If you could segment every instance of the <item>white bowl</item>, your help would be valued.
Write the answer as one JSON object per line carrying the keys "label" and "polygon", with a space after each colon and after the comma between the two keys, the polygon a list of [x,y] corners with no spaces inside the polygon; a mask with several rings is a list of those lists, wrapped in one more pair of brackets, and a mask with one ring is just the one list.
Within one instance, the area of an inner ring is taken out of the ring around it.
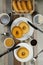
{"label": "white bowl", "polygon": [[19,58],[17,55],[17,50],[19,49],[15,49],[14,51],[14,55],[17,60],[21,62],[24,62],[31,61],[33,57],[33,49],[31,45],[29,43],[29,45],[26,43],[20,43],[16,46],[19,46],[27,48],[29,50],[29,54],[28,57],[27,57],[23,59]]}
{"label": "white bowl", "polygon": [[40,25],[43,24],[43,15],[39,14],[36,14],[33,18],[33,22]]}
{"label": "white bowl", "polygon": [[4,23],[2,24],[7,25],[10,21],[10,16],[6,13],[1,13],[0,16],[1,23]]}
{"label": "white bowl", "polygon": [[[24,17],[20,17],[16,19],[15,19],[12,24],[11,26],[11,30],[12,32],[12,28],[15,26],[18,26],[20,22],[24,21],[25,22],[28,24],[27,20],[28,21],[32,23],[28,18]],[[21,40],[26,40],[27,39],[31,37],[29,36],[32,36],[34,30],[30,25],[30,31],[26,34],[21,37],[22,38],[18,38],[16,39],[23,41]]]}

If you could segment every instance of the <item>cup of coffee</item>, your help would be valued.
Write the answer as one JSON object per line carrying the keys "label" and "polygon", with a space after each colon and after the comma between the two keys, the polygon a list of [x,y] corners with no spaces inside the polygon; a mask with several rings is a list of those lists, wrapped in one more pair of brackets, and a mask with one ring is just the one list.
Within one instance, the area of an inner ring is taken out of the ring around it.
{"label": "cup of coffee", "polygon": [[1,13],[0,16],[0,20],[2,24],[7,25],[10,21],[10,16],[6,13]]}
{"label": "cup of coffee", "polygon": [[11,38],[9,37],[4,40],[4,45],[6,48],[10,48],[14,46],[14,40]]}
{"label": "cup of coffee", "polygon": [[36,14],[33,18],[33,22],[35,22],[35,23],[40,25],[43,24],[43,15],[39,14]]}

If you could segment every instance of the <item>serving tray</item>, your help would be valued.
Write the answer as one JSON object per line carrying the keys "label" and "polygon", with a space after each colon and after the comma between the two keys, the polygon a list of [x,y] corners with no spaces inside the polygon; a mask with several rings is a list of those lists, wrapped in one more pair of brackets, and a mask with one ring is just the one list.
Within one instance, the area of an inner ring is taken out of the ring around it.
{"label": "serving tray", "polygon": [[[31,11],[27,13],[25,12],[23,13],[19,11],[20,12],[16,12],[13,8],[12,5],[12,3],[14,0],[11,0],[11,9],[14,14],[32,14],[34,12],[35,8],[34,3],[36,2],[34,0],[30,0],[32,4],[32,11]],[[21,2],[23,0],[18,0],[19,1]],[[29,0],[24,0],[26,2]],[[15,0],[16,2],[17,0]]]}

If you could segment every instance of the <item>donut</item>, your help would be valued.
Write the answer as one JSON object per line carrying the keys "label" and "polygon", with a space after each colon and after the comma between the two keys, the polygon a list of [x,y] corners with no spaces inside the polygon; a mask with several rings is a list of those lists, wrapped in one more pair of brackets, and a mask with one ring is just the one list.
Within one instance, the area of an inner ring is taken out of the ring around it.
{"label": "donut", "polygon": [[31,10],[32,12],[32,4],[30,0],[28,0],[27,3],[27,7],[30,13]]}
{"label": "donut", "polygon": [[14,26],[12,30],[12,33],[15,38],[21,38],[23,36],[23,32],[21,28],[18,26]]}
{"label": "donut", "polygon": [[18,57],[23,59],[27,57],[28,57],[29,53],[28,49],[24,47],[22,47],[17,50],[17,55]]}
{"label": "donut", "polygon": [[21,7],[21,2],[19,1],[17,1],[17,5],[19,10],[19,12],[24,12],[22,6]]}
{"label": "donut", "polygon": [[23,8],[24,12],[26,12],[27,14],[28,10],[26,6],[26,2],[25,1],[21,1],[21,4]]}
{"label": "donut", "polygon": [[15,12],[19,12],[19,9],[18,9],[16,1],[15,0],[12,2],[12,6]]}
{"label": "donut", "polygon": [[30,31],[30,27],[27,23],[23,21],[23,23],[22,21],[19,25],[19,27],[21,27],[23,31],[23,34],[25,34],[29,32]]}

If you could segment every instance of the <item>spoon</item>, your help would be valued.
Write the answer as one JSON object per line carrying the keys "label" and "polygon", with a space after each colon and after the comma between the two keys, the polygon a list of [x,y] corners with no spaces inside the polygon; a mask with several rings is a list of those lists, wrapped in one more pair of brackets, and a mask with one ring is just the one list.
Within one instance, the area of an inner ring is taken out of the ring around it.
{"label": "spoon", "polygon": [[0,35],[9,36],[11,35],[7,32],[5,32]]}
{"label": "spoon", "polygon": [[[34,39],[30,42],[32,46],[36,46],[37,44],[37,40]],[[35,62],[36,60],[37,59],[39,54],[43,52],[43,49],[38,53],[37,54],[33,59]]]}
{"label": "spoon", "polygon": [[38,57],[40,53],[41,54],[43,52],[43,48],[33,59],[35,62]]}

